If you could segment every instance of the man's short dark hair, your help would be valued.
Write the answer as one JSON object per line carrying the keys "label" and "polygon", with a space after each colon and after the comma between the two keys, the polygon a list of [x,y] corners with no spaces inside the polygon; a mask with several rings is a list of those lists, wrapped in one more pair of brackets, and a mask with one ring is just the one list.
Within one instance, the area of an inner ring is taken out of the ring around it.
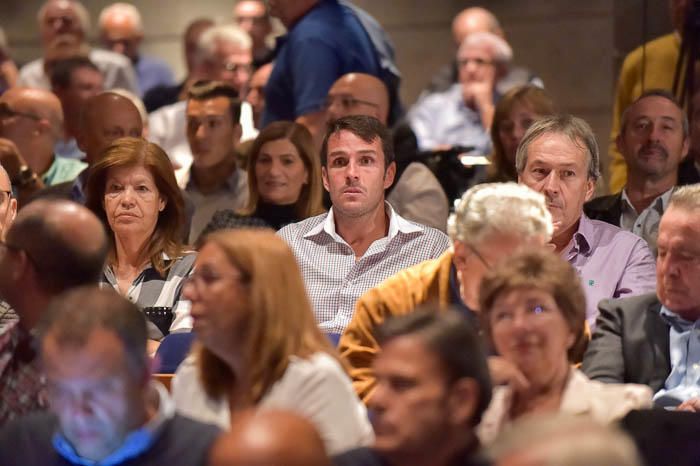
{"label": "man's short dark hair", "polygon": [[434,305],[426,305],[409,314],[389,319],[376,329],[375,337],[382,347],[393,339],[404,336],[417,336],[422,339],[428,349],[441,361],[449,385],[464,377],[475,380],[479,388],[479,399],[472,424],[476,426],[480,421],[483,413],[491,401],[492,387],[486,358],[481,339],[473,326],[456,310],[440,310]]}
{"label": "man's short dark hair", "polygon": [[99,73],[102,73],[99,69],[88,57],[82,56],[74,56],[76,57],[67,58],[55,61],[52,65],[50,73],[50,79],[51,87],[63,89],[70,87],[73,74],[77,69],[84,68],[88,68]]}
{"label": "man's short dark hair", "polygon": [[143,313],[136,305],[120,295],[112,289],[102,289],[95,285],[75,288],[53,299],[39,322],[38,333],[42,341],[50,332],[61,347],[69,346],[80,349],[85,345],[94,330],[101,329],[113,332],[123,345],[128,363],[136,378],[148,369],[149,361],[147,350],[147,323]]}
{"label": "man's short dark hair", "polygon": [[202,80],[194,83],[190,88],[188,92],[188,100],[204,101],[222,97],[229,99],[230,107],[230,114],[234,125],[239,124],[241,109],[241,101],[239,97],[239,92],[231,86],[223,82]]}
{"label": "man's short dark hair", "polygon": [[327,167],[328,147],[328,141],[331,136],[342,131],[348,131],[367,143],[371,143],[378,138],[380,139],[384,156],[385,170],[395,159],[392,137],[388,128],[377,119],[373,117],[364,115],[353,115],[343,117],[328,123],[326,133],[323,140],[321,151],[321,166]]}
{"label": "man's short dark hair", "polygon": [[666,89],[654,88],[646,90],[630,104],[624,109],[620,119],[620,134],[624,134],[628,121],[630,109],[640,101],[643,99],[650,97],[658,97],[666,99],[674,105],[681,112],[681,122],[684,138],[687,138],[689,134],[689,123],[687,114],[683,109],[683,107],[673,93]]}

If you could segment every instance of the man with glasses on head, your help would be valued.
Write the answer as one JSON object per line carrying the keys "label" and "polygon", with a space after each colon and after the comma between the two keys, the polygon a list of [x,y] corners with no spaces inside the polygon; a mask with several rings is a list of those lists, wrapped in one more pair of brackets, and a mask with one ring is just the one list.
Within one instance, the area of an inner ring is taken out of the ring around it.
{"label": "man with glasses on head", "polygon": [[38,200],[21,209],[0,246],[0,297],[10,305],[20,319],[0,332],[0,415],[0,425],[23,414],[46,407],[44,380],[37,362],[34,330],[50,301],[65,290],[85,284],[97,284],[103,268],[107,252],[107,238],[101,222],[94,214],[84,207],[69,201],[56,201]]}
{"label": "man with glasses on head", "polygon": [[[339,351],[349,364],[355,390],[365,403],[370,397],[376,384],[372,363],[380,348],[374,336],[375,329],[391,316],[407,314],[426,302],[443,309],[451,305],[460,310],[465,318],[478,328],[478,291],[481,280],[486,271],[500,261],[509,258],[517,249],[541,246],[551,239],[552,220],[543,196],[526,187],[511,183],[480,184],[465,193],[457,205],[448,225],[448,231],[454,246],[436,259],[429,260],[401,271],[370,289],[357,301],[353,318],[339,342]],[[495,379],[501,381],[504,376],[496,373]]]}
{"label": "man with glasses on head", "polygon": [[418,101],[407,116],[418,139],[419,147],[423,150],[432,150],[456,145],[473,147],[476,152],[485,155],[491,151],[491,143],[489,133],[495,109],[496,91],[496,84],[506,74],[513,55],[511,48],[505,40],[495,34],[487,32],[481,32],[468,35],[459,48],[457,55],[459,74],[459,83],[454,84],[446,91],[428,95]]}

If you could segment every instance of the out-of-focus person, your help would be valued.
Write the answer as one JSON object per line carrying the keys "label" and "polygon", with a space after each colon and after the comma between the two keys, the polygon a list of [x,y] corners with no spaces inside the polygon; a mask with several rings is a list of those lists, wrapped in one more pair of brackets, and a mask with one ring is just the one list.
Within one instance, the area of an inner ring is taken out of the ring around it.
{"label": "out-of-focus person", "polygon": [[265,106],[265,94],[264,89],[269,79],[273,66],[272,62],[263,65],[252,74],[250,82],[247,88],[247,92],[245,96],[245,100],[251,107],[253,115],[254,126],[259,130],[262,129],[262,118]]}
{"label": "out-of-focus person", "polygon": [[0,27],[0,95],[8,89],[15,86],[17,84],[18,76],[18,69],[11,56],[8,42],[4,30]]}
{"label": "out-of-focus person", "polygon": [[[87,37],[90,32],[90,16],[83,4],[77,0],[49,0],[44,3],[39,10],[37,16],[41,42],[45,55],[24,65],[20,70],[18,83],[22,86],[44,89],[50,89],[50,83],[44,60],[51,44],[60,36],[71,36],[76,44],[87,50]],[[97,49],[89,49],[88,54],[91,61],[96,64],[103,74],[104,78],[104,89],[110,89],[116,87],[125,88],[134,92],[138,92],[138,85],[133,68],[129,60],[125,56],[110,51]]]}
{"label": "out-of-focus person", "polygon": [[[17,202],[12,191],[12,187],[9,176],[4,168],[0,164],[0,210],[0,237],[0,241],[4,241],[6,233],[14,221],[17,211]],[[6,139],[0,138],[0,152],[17,149],[12,147],[14,144],[10,141]]]}
{"label": "out-of-focus person", "polygon": [[83,159],[85,154],[78,146],[76,138],[80,131],[80,122],[82,109],[87,100],[103,91],[103,76],[97,66],[86,57],[77,56],[72,58],[63,59],[53,63],[50,75],[51,89],[61,103],[64,115],[64,133],[55,146],[56,155],[69,158]]}
{"label": "out-of-focus person", "polygon": [[35,465],[50,466],[74,466],[97,465],[128,466],[178,464],[196,466],[205,466],[209,449],[218,434],[218,429],[177,415],[167,389],[161,384],[151,380],[152,361],[147,352],[147,330],[145,320],[137,306],[111,290],[103,290],[95,285],[72,290],[58,297],[51,303],[38,327],[38,347],[47,384],[49,412],[34,413],[9,425],[0,434],[0,462],[5,466]]}
{"label": "out-of-focus person", "polygon": [[504,94],[495,107],[494,117],[490,132],[493,150],[490,155],[490,164],[486,171],[486,182],[502,182],[517,181],[518,177],[515,166],[517,148],[527,130],[538,118],[555,114],[556,108],[552,98],[542,89],[532,85],[528,85],[514,88]]}
{"label": "out-of-focus person", "polygon": [[99,15],[98,22],[100,41],[105,49],[124,55],[130,60],[135,71],[141,96],[156,86],[172,86],[174,82],[174,77],[168,65],[161,59],[141,53],[140,48],[144,33],[144,28],[140,12],[133,4],[118,2],[105,7]]}
{"label": "out-of-focus person", "polygon": [[273,32],[271,20],[265,2],[261,0],[238,0],[233,9],[233,18],[237,25],[249,34],[252,40],[253,68],[258,69],[272,60],[273,56],[273,51],[269,45],[270,34]]}
{"label": "out-of-focus person", "polygon": [[261,410],[272,408],[290,410],[311,421],[319,432],[328,452],[332,454],[370,443],[373,437],[366,410],[353,391],[350,381],[329,341],[316,324],[294,256],[287,245],[271,231],[240,229],[213,233],[207,236],[197,258],[195,271],[186,284],[184,296],[192,302],[193,329],[198,341],[194,354],[180,365],[171,386],[177,408],[183,415],[229,429],[240,411],[252,407]]}
{"label": "out-of-focus person", "polygon": [[700,183],[700,89],[692,96],[692,105],[693,111],[689,119],[689,149],[688,153],[679,166],[678,173],[678,184],[681,185]]}
{"label": "out-of-focus person", "polygon": [[562,258],[550,250],[543,249],[524,252],[498,265],[483,277],[479,291],[481,326],[494,354],[498,358],[502,373],[508,373],[504,381],[495,376],[494,384],[502,384],[495,388],[491,402],[483,417],[478,430],[481,441],[489,444],[513,420],[536,413],[560,412],[589,417],[599,422],[608,423],[620,419],[631,410],[651,407],[651,390],[643,385],[623,384],[607,384],[589,379],[572,365],[582,354],[588,339],[585,330],[586,307],[584,294],[576,270]]}
{"label": "out-of-focus person", "polygon": [[157,347],[157,342],[172,331],[190,331],[189,303],[182,295],[183,280],[191,273],[195,257],[182,243],[181,226],[184,221],[184,203],[181,192],[177,186],[169,160],[160,147],[141,138],[118,138],[102,152],[100,160],[91,166],[86,187],[86,205],[102,220],[109,232],[110,252],[102,280],[104,287],[112,287],[138,305],[149,319],[149,349],[153,352]]}
{"label": "out-of-focus person", "polygon": [[199,238],[216,230],[249,226],[266,227],[278,230],[285,226],[323,213],[322,196],[322,184],[320,163],[314,152],[310,133],[304,126],[293,122],[280,121],[272,123],[260,132],[249,152],[248,174],[248,203],[241,209],[229,209],[217,211]]}

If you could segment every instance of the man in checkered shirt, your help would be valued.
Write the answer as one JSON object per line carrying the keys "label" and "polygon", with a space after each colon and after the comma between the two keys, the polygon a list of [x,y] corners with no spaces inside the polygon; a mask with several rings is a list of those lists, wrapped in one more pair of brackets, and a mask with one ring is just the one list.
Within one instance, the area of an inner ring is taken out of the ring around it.
{"label": "man in checkered shirt", "polygon": [[387,128],[374,117],[355,115],[338,119],[329,125],[321,150],[321,159],[323,183],[330,196],[332,207],[329,212],[283,228],[278,234],[292,247],[306,284],[307,290],[314,308],[316,319],[323,331],[330,334],[341,334],[351,320],[356,300],[366,291],[402,269],[438,256],[450,246],[448,237],[438,230],[408,221],[399,216],[384,199],[384,191],[393,183],[396,170],[391,137]]}
{"label": "man in checkered shirt", "polygon": [[34,330],[50,300],[67,289],[90,283],[96,284],[102,271],[107,252],[107,238],[100,220],[86,208],[73,202],[62,200],[37,200],[26,206],[18,213],[15,222],[7,231],[6,238],[0,242],[0,296],[16,313],[18,320],[7,321],[0,329],[0,426],[11,420],[29,412],[46,408],[45,383],[38,364]]}

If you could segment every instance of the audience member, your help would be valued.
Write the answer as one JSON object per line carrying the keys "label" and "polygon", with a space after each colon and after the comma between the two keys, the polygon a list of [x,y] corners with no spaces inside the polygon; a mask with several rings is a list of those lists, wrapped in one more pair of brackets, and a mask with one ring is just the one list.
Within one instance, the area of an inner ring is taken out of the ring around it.
{"label": "audience member", "polygon": [[[48,0],[41,7],[37,16],[42,45],[46,54],[51,43],[58,37],[62,35],[73,36],[76,42],[86,47],[86,39],[89,34],[90,24],[89,14],[81,2],[77,0]],[[127,58],[119,54],[109,51],[97,49],[89,49],[89,58],[100,70],[104,77],[104,89],[119,87],[138,92],[138,86],[133,68]],[[33,88],[50,89],[50,83],[43,58],[39,58],[28,63],[21,68],[19,74],[19,85]]]}
{"label": "audience member", "polygon": [[191,242],[198,237],[217,210],[229,208],[239,210],[248,203],[248,180],[243,171],[238,169],[235,152],[241,137],[241,127],[240,122],[241,104],[238,91],[224,82],[196,82],[190,89],[186,110],[187,127],[186,131],[190,150],[193,157],[188,179],[185,189],[193,201],[195,209],[189,237]]}
{"label": "audience member", "polygon": [[180,228],[184,221],[184,201],[175,181],[173,171],[166,154],[158,146],[143,139],[130,137],[117,139],[101,153],[101,159],[91,166],[86,188],[86,204],[102,221],[109,230],[110,253],[102,279],[103,285],[112,287],[138,305],[149,319],[149,348],[153,353],[157,347],[156,342],[173,330],[190,330],[189,302],[181,296],[183,281],[192,271],[195,255],[187,252],[181,241]]}
{"label": "audience member", "polygon": [[597,306],[600,299],[636,295],[653,290],[655,286],[655,268],[653,255],[642,238],[601,221],[589,219],[583,212],[583,204],[592,197],[596,182],[600,175],[598,146],[590,126],[584,120],[568,115],[545,117],[533,124],[528,130],[517,149],[516,168],[520,182],[545,195],[554,223],[553,243],[555,251],[572,264],[579,273],[586,296],[587,305],[586,318],[590,329],[594,328],[598,311]]}
{"label": "audience member", "polygon": [[689,136],[689,149],[688,154],[681,162],[678,169],[678,184],[681,185],[700,183],[700,90],[692,96],[692,114],[690,115]]}
{"label": "audience member", "polygon": [[491,382],[483,349],[476,330],[458,313],[453,311],[439,312],[437,308],[428,308],[400,317],[390,319],[377,329],[377,336],[381,349],[373,365],[377,380],[376,388],[369,402],[375,434],[373,447],[356,449],[337,456],[334,460],[335,466],[437,466],[486,464],[475,455],[479,445],[474,430],[491,398]]}
{"label": "audience member", "polygon": [[313,424],[306,419],[290,411],[276,410],[271,409],[258,412],[253,411],[236,417],[229,433],[221,436],[212,447],[209,458],[209,466],[332,466],[326,453],[323,442]]}
{"label": "audience member", "polygon": [[457,60],[459,67],[459,82],[454,84],[445,92],[431,94],[419,100],[409,112],[408,118],[418,140],[420,150],[432,150],[449,146],[466,146],[472,148],[474,152],[485,155],[491,151],[489,134],[494,114],[495,101],[499,96],[495,89],[496,84],[505,74],[512,59],[512,50],[505,40],[493,33],[483,32],[469,35],[461,45],[457,53]]}
{"label": "audience member", "polygon": [[[415,152],[411,154],[396,154],[397,173],[394,182],[386,191],[386,198],[399,215],[411,221],[445,231],[449,208],[447,198],[439,182],[427,166],[417,162],[409,162],[403,159],[415,156]],[[389,107],[389,95],[386,85],[376,77],[361,73],[350,73],[340,77],[333,85],[329,91],[326,103],[328,121],[332,122],[342,117],[352,115],[365,115],[374,117],[386,125],[388,121]],[[396,142],[397,135],[402,133],[395,131],[393,135]],[[404,125],[407,131],[411,131],[408,125]],[[415,139],[415,135],[409,135],[410,138]],[[400,145],[396,143],[395,149]]]}
{"label": "audience member", "polygon": [[[203,81],[220,81],[234,88],[240,99],[244,96],[246,86],[250,77],[252,55],[250,38],[243,30],[232,24],[227,24],[211,27],[202,33],[197,45],[195,73]],[[187,132],[187,101],[181,101],[162,108],[151,114],[149,121],[149,135],[152,140],[163,148],[178,169],[176,177],[183,188],[188,180],[187,176],[193,157],[188,141]],[[257,134],[253,126],[252,113],[249,105],[245,102],[241,107],[239,120],[242,133],[239,138],[245,140],[254,138]]]}
{"label": "audience member", "polygon": [[561,412],[589,417],[601,423],[607,423],[620,419],[630,410],[650,407],[652,393],[648,386],[608,384],[590,380],[571,364],[579,361],[588,340],[585,330],[586,305],[584,293],[576,270],[561,257],[544,248],[521,254],[499,264],[485,275],[480,285],[479,298],[482,328],[495,354],[491,362],[492,369],[498,360],[501,369],[491,371],[496,385],[491,402],[477,431],[482,442],[490,444],[511,421],[536,413]]}
{"label": "audience member", "polygon": [[329,212],[283,228],[279,233],[292,248],[301,269],[317,320],[322,330],[329,333],[342,333],[352,318],[356,300],[366,291],[403,268],[437,257],[449,247],[448,238],[438,230],[406,221],[384,200],[384,190],[392,184],[396,169],[392,144],[387,128],[374,118],[366,116],[348,116],[337,120],[329,125],[321,150],[321,168],[324,186],[330,195],[332,206]]}
{"label": "audience member", "polygon": [[377,54],[371,39],[358,18],[351,8],[334,0],[274,0],[269,2],[270,14],[280,20],[288,30],[288,34],[278,44],[275,54],[275,63],[265,90],[266,104],[263,119],[263,127],[273,121],[292,120],[308,127],[316,143],[322,138],[325,119],[324,104],[329,88],[341,76],[350,72],[361,72],[380,77],[381,69]]}
{"label": "audience member", "polygon": [[631,438],[614,425],[604,425],[591,419],[565,414],[527,417],[516,421],[511,428],[503,433],[487,450],[495,466],[581,466],[587,465],[606,466],[644,466],[643,462]]}
{"label": "audience member", "polygon": [[273,63],[267,63],[258,68],[252,75],[249,85],[248,84],[245,100],[251,107],[254,125],[259,130],[263,128],[262,123],[262,119],[265,107],[265,96],[264,89],[269,79],[273,67]]}
{"label": "audience member", "polygon": [[[17,210],[17,201],[13,195],[10,180],[4,168],[0,164],[0,242],[4,242],[6,233],[12,225],[16,216]],[[16,313],[9,304],[4,301],[0,294],[0,339],[10,325],[14,325],[18,318]],[[4,139],[0,139],[0,152],[8,150],[7,146],[13,144],[9,141]],[[10,147],[9,150],[14,150]]]}
{"label": "audience member", "polygon": [[437,258],[405,269],[366,292],[357,302],[354,316],[338,343],[341,354],[349,363],[355,389],[365,402],[370,399],[375,383],[372,362],[379,349],[374,333],[375,328],[389,317],[413,312],[417,306],[427,303],[443,308],[451,305],[457,307],[477,328],[478,290],[483,274],[499,262],[511,257],[516,250],[545,244],[551,238],[552,221],[543,196],[522,185],[507,183],[503,184],[483,184],[472,188],[464,194],[448,224],[448,231],[454,246]]}
{"label": "audience member", "polygon": [[10,151],[3,154],[4,158],[0,161],[7,170],[13,185],[17,190],[21,206],[25,199],[45,186],[49,186],[72,180],[87,166],[80,161],[56,156],[53,149],[63,134],[63,114],[61,104],[55,95],[45,90],[16,87],[5,92],[0,98],[0,136],[9,139],[16,145],[18,152]]}
{"label": "audience member", "polygon": [[240,0],[234,5],[233,14],[234,20],[238,26],[250,35],[252,42],[253,69],[258,69],[272,60],[273,56],[273,51],[268,45],[268,39],[272,31],[272,23],[265,4],[262,0]]}
{"label": "audience member", "polygon": [[47,310],[39,329],[41,358],[47,381],[50,412],[33,414],[7,426],[0,434],[0,462],[4,465],[85,465],[92,464],[126,466],[165,464],[205,465],[208,451],[217,434],[217,429],[177,415],[166,388],[159,383],[150,381],[151,362],[146,350],[147,331],[144,318],[134,304],[112,292],[93,286],[73,290],[56,299]]}
{"label": "audience member", "polygon": [[[478,6],[466,8],[456,15],[451,24],[451,29],[454,46],[458,48],[470,34],[485,32],[494,34],[506,40],[505,34],[495,15],[491,11]],[[505,76],[496,83],[496,90],[501,96],[514,87],[529,84],[542,88],[543,84],[541,79],[525,68],[510,65]],[[459,67],[457,61],[453,60],[450,64],[443,66],[432,78],[424,93],[427,94],[446,91],[454,84],[459,82]]]}
{"label": "audience member", "polygon": [[623,299],[600,302],[599,323],[584,358],[583,371],[594,380],[617,383],[638,383],[650,386],[655,393],[655,403],[663,405],[675,405],[685,402],[687,409],[697,405],[700,362],[697,350],[698,340],[693,337],[693,330],[700,317],[700,250],[700,184],[679,188],[673,195],[659,225],[656,293]]}
{"label": "audience member", "polygon": [[109,92],[126,98],[135,106],[139,113],[143,126],[142,137],[148,139],[148,113],[142,100],[142,99],[130,91],[125,89],[117,88],[118,89],[113,89]]}
{"label": "audience member", "polygon": [[310,133],[304,126],[293,122],[280,121],[272,123],[260,132],[251,149],[248,167],[248,202],[244,208],[237,210],[230,209],[217,211],[199,238],[215,230],[249,226],[266,227],[277,230],[291,223],[298,222],[323,213],[322,196],[322,184],[320,164],[314,152]]}
{"label": "audience member", "polygon": [[585,204],[584,210],[590,218],[604,221],[632,232],[645,239],[655,255],[659,222],[678,181],[678,168],[683,158],[687,155],[689,144],[687,116],[670,91],[658,90],[645,91],[645,92],[623,112],[620,132],[617,139],[618,149],[626,161],[627,182],[621,192],[595,199]]}
{"label": "audience member", "polygon": [[176,405],[182,414],[229,429],[237,413],[246,408],[290,410],[311,421],[320,434],[327,451],[332,454],[369,443],[373,439],[365,408],[357,398],[347,377],[328,340],[317,327],[294,256],[286,244],[271,231],[240,229],[232,231],[216,232],[206,237],[196,262],[196,268],[185,288],[185,297],[191,300],[194,330],[200,343],[193,357],[186,359],[178,370],[172,385]]}
{"label": "audience member", "polygon": [[517,181],[517,175],[515,164],[517,148],[526,132],[533,122],[542,117],[556,114],[555,105],[550,96],[541,88],[531,85],[526,85],[513,88],[503,95],[495,107],[494,117],[490,132],[493,149],[490,156],[490,164],[487,169],[486,178],[488,182],[502,182]]}
{"label": "audience member", "polygon": [[180,83],[169,86],[161,85],[155,87],[145,93],[143,98],[145,106],[149,113],[159,109],[159,108],[173,104],[181,100],[185,99],[190,85],[198,79],[195,72],[195,58],[197,51],[197,43],[202,33],[215,25],[214,21],[208,18],[198,18],[189,23],[183,35],[183,47],[186,69],[186,76]]}
{"label": "audience member", "polygon": [[623,112],[645,91],[649,89],[672,89],[675,70],[680,50],[680,34],[683,30],[686,11],[691,3],[686,0],[668,0],[671,21],[674,31],[643,44],[628,54],[624,59],[619,75],[613,104],[612,119],[609,147],[609,191],[613,193],[621,192],[626,183],[626,175],[625,160],[618,150],[617,141],[620,131]]}
{"label": "audience member", "polygon": [[98,24],[101,43],[107,50],[124,55],[129,59],[135,71],[141,96],[151,89],[157,86],[171,86],[175,83],[172,72],[167,64],[159,58],[149,56],[141,53],[140,48],[143,37],[144,29],[141,16],[137,8],[131,4],[118,2],[105,7],[99,15]]}
{"label": "audience member", "polygon": [[[14,223],[10,226],[0,247],[0,296],[16,313],[19,319],[3,329],[0,335],[0,402],[0,425],[29,412],[46,408],[46,387],[35,351],[35,329],[51,299],[67,289],[86,284],[97,283],[107,252],[107,239],[102,226],[92,213],[80,205],[67,201],[51,201],[41,200],[28,205],[19,212]],[[0,442],[0,456],[8,453],[8,443]],[[15,445],[11,450],[15,453],[20,454]],[[0,462],[4,465],[9,464],[4,457]]]}
{"label": "audience member", "polygon": [[61,103],[64,115],[64,132],[55,147],[56,155],[69,158],[82,159],[86,156],[77,145],[76,138],[80,131],[80,122],[82,109],[87,99],[103,91],[103,77],[97,66],[86,57],[75,57],[58,61],[53,65],[50,76],[51,89]]}
{"label": "audience member", "polygon": [[8,89],[15,86],[17,84],[18,76],[18,69],[10,54],[9,46],[7,40],[4,30],[0,27],[0,95]]}

